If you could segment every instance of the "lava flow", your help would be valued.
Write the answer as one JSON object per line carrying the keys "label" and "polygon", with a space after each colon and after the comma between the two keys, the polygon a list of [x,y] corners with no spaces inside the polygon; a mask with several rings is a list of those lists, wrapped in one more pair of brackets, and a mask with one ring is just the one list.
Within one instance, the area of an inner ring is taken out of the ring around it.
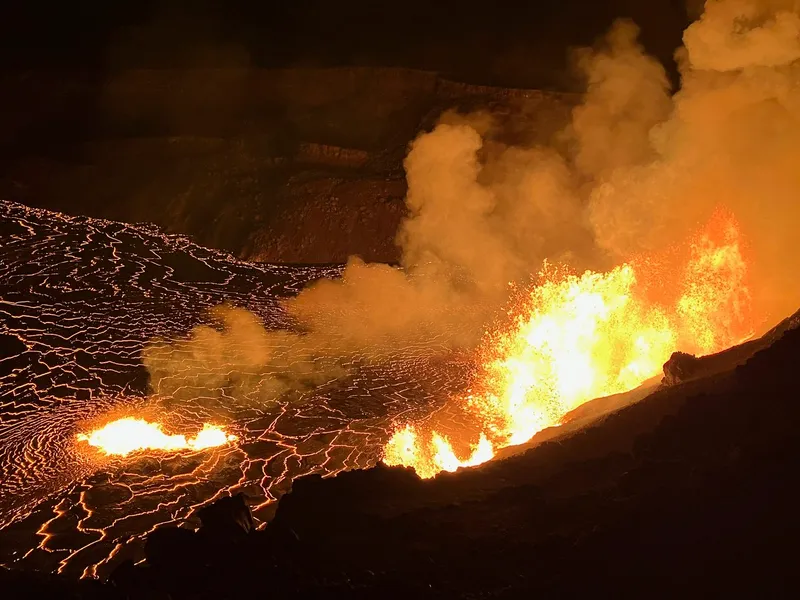
{"label": "lava flow", "polygon": [[[589,400],[631,390],[658,373],[670,354],[679,348],[700,354],[717,351],[745,339],[752,332],[749,311],[749,294],[746,284],[746,265],[741,252],[737,224],[731,217],[718,213],[689,246],[686,264],[674,286],[680,294],[664,300],[663,289],[670,287],[656,259],[641,259],[603,273],[587,271],[581,276],[546,264],[539,274],[539,282],[510,314],[515,315],[511,326],[487,336],[482,349],[482,366],[469,394],[461,400],[463,410],[478,423],[478,431],[465,437],[479,438],[468,457],[459,460],[449,439],[433,429],[426,440],[420,430],[407,424],[396,431],[383,451],[385,464],[411,466],[424,479],[440,472],[480,464],[492,458],[496,449],[526,442],[544,428],[559,425],[565,414]],[[661,298],[653,300],[654,288],[662,288]]]}
{"label": "lava flow", "polygon": [[88,434],[78,434],[77,439],[97,448],[106,455],[126,456],[133,452],[144,450],[174,451],[183,450],[201,450],[224,445],[237,439],[236,435],[228,434],[219,427],[204,423],[202,430],[194,437],[187,439],[186,435],[164,433],[160,424],[136,418],[123,418],[111,422],[103,427]]}

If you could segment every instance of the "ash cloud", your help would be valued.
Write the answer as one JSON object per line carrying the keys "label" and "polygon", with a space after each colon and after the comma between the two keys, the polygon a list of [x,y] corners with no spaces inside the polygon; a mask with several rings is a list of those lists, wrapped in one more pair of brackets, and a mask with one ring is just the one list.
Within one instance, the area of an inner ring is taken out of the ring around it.
{"label": "ash cloud", "polygon": [[[684,32],[684,47],[677,52],[683,85],[673,96],[663,67],[637,44],[637,27],[629,21],[618,21],[598,47],[576,53],[576,64],[586,77],[587,90],[568,127],[549,145],[510,145],[502,142],[502,126],[489,114],[460,115],[447,112],[433,131],[421,134],[411,145],[405,164],[408,182],[407,214],[396,239],[402,250],[401,268],[351,259],[340,280],[318,282],[284,305],[303,333],[269,332],[253,317],[237,309],[219,309],[225,325],[222,332],[199,328],[187,342],[147,350],[145,357],[156,389],[190,372],[194,386],[215,387],[222,377],[230,385],[232,371],[246,373],[233,385],[263,386],[265,399],[307,381],[341,372],[352,359],[381,360],[398,352],[426,352],[475,347],[490,320],[497,318],[516,288],[532,282],[544,259],[581,269],[609,267],[646,251],[657,251],[684,239],[722,204],[733,210],[748,242],[754,299],[766,327],[796,309],[800,298],[794,242],[800,222],[800,93],[796,84],[800,76],[800,16],[791,1],[719,0],[707,2],[701,17]],[[193,371],[187,357],[206,366]]]}

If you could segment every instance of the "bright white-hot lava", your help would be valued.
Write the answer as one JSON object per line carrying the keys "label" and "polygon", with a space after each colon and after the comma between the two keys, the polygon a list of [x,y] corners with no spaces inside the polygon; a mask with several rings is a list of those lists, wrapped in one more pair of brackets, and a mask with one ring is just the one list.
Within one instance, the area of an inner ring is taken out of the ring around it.
{"label": "bright white-hot lava", "polygon": [[565,414],[591,399],[627,391],[658,374],[672,352],[679,349],[703,354],[723,349],[747,337],[750,332],[749,295],[746,283],[746,265],[741,251],[737,226],[732,217],[719,213],[689,244],[685,266],[672,283],[666,282],[656,260],[641,259],[602,273],[588,271],[580,275],[546,265],[539,274],[539,281],[519,303],[511,325],[486,337],[482,352],[482,367],[469,395],[461,400],[464,410],[478,423],[476,432],[466,432],[466,437],[479,437],[467,457],[458,458],[449,440],[437,431],[429,431],[427,437],[409,424],[397,430],[385,448],[384,460],[386,464],[412,466],[422,478],[488,461],[497,448],[523,443],[545,428],[559,424]]}
{"label": "bright white-hot lava", "polygon": [[125,456],[136,451],[149,450],[169,451],[188,450],[201,450],[224,445],[237,440],[236,436],[225,432],[222,428],[205,423],[203,428],[196,436],[189,438],[181,434],[167,434],[162,429],[162,425],[137,418],[128,417],[113,421],[102,427],[87,434],[81,433],[77,435],[77,439],[97,448],[106,455]]}

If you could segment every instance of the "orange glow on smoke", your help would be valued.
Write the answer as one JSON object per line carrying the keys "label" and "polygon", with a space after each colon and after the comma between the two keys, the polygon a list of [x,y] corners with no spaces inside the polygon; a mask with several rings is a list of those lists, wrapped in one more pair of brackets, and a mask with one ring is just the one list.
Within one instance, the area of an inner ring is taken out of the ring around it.
{"label": "orange glow on smoke", "polygon": [[123,418],[111,422],[101,428],[86,434],[77,434],[78,441],[84,441],[107,455],[125,456],[133,452],[145,450],[175,451],[182,450],[200,450],[220,446],[235,441],[238,437],[226,433],[219,427],[208,424],[193,438],[178,434],[172,435],[164,433],[160,424],[136,418]]}
{"label": "orange glow on smoke", "polygon": [[482,367],[469,395],[461,400],[462,407],[478,422],[479,441],[466,457],[458,458],[449,440],[434,430],[426,436],[412,425],[399,428],[384,448],[385,464],[411,466],[423,478],[488,461],[497,449],[526,442],[543,429],[559,424],[566,413],[590,400],[630,390],[660,373],[665,360],[677,349],[702,354],[719,351],[752,335],[749,310],[750,297],[746,284],[746,265],[740,248],[737,224],[731,217],[718,212],[705,229],[691,240],[686,265],[678,277],[672,299],[658,303],[648,297],[646,286],[639,284],[638,271],[650,282],[659,275],[647,272],[649,261],[624,264],[604,273],[586,272],[580,275],[546,264],[539,274],[539,281],[512,312],[514,319],[511,327],[485,337],[482,353]]}

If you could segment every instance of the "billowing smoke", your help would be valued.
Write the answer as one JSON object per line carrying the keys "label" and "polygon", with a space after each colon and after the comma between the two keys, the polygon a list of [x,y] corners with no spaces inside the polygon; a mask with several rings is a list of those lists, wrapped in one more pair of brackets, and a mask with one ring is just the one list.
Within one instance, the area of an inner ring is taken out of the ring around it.
{"label": "billowing smoke", "polygon": [[187,342],[150,348],[145,357],[156,389],[189,377],[193,385],[210,387],[263,386],[265,399],[307,381],[329,377],[355,358],[376,361],[401,349],[424,352],[473,347],[517,287],[530,283],[545,259],[579,269],[608,267],[646,251],[656,251],[683,240],[721,204],[736,214],[746,238],[756,306],[765,317],[764,328],[800,305],[799,253],[793,251],[800,220],[800,66],[800,18],[793,2],[774,0],[710,0],[699,20],[687,28],[679,55],[682,88],[671,97],[666,71],[637,44],[638,29],[632,22],[619,21],[596,49],[579,52],[576,62],[587,78],[585,101],[573,111],[572,123],[548,146],[505,145],[490,114],[445,114],[435,130],[420,135],[411,145],[406,161],[409,213],[398,234],[403,264],[398,268],[351,259],[341,280],[316,283],[284,305],[302,333],[267,332],[253,316],[235,309],[221,309],[224,329],[199,328]]}
{"label": "billowing smoke", "polygon": [[756,306],[769,321],[776,321],[797,308],[800,298],[800,286],[795,275],[799,263],[793,240],[800,223],[800,144],[800,95],[797,84],[800,73],[800,17],[795,2],[776,0],[717,0],[707,2],[702,16],[684,32],[684,47],[680,52],[682,87],[673,97],[668,118],[649,129],[646,154],[640,163],[606,171],[594,183],[588,197],[588,214],[599,245],[619,258],[682,239],[718,205],[726,205],[738,218],[750,246],[748,254]]}
{"label": "billowing smoke", "polygon": [[195,327],[188,339],[176,342],[154,341],[144,350],[143,359],[151,378],[151,386],[168,403],[172,400],[194,400],[201,398],[217,400],[223,408],[226,401],[248,398],[259,403],[270,401],[289,391],[300,390],[319,385],[342,374],[342,369],[335,357],[341,353],[337,349],[313,345],[320,340],[320,336],[302,336],[288,332],[266,330],[256,316],[247,310],[221,304],[212,310],[211,317],[217,322],[218,328],[207,325]]}

